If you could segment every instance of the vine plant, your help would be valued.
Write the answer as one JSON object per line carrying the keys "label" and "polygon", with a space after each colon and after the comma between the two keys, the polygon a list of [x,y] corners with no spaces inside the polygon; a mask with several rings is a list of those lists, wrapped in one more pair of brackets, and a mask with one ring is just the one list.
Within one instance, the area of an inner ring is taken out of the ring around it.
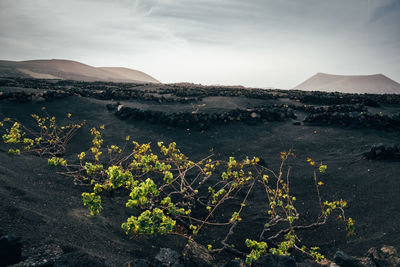
{"label": "vine plant", "polygon": [[4,143],[11,146],[8,151],[9,154],[14,155],[19,155],[22,153],[32,152],[42,156],[56,157],[62,155],[65,151],[67,144],[75,134],[77,130],[81,128],[84,124],[84,122],[78,124],[74,124],[70,120],[72,114],[68,113],[59,126],[57,123],[55,117],[48,114],[45,107],[41,108],[45,116],[41,117],[35,114],[30,115],[35,120],[37,128],[33,129],[30,129],[21,124],[19,121],[8,118],[4,118],[0,123],[0,127],[6,132],[2,136]]}
{"label": "vine plant", "polygon": [[[61,157],[69,140],[83,124],[68,124],[58,128],[54,117],[31,115],[36,121],[40,131],[36,132],[29,130],[16,121],[4,119],[0,125],[5,129],[2,141],[13,146],[9,151],[10,154],[21,154],[21,147],[24,152],[35,152],[49,157],[48,165],[63,168],[59,173],[71,177],[77,182],[91,186],[93,190],[82,194],[83,204],[88,207],[92,217],[101,213],[103,193],[115,190],[125,190],[129,193],[125,206],[132,210],[132,215],[120,226],[130,236],[168,234],[177,235],[187,238],[189,242],[197,239],[199,233],[209,227],[220,227],[225,233],[214,249],[210,243],[206,246],[213,254],[227,250],[244,257],[248,265],[264,254],[287,255],[296,250],[311,257],[318,262],[326,260],[316,247],[305,247],[297,235],[298,230],[321,226],[327,223],[328,218],[334,213],[338,213],[338,218],[344,222],[349,235],[354,234],[354,221],[345,215],[346,201],[341,199],[332,201],[324,200],[321,193],[321,188],[324,184],[317,176],[326,172],[327,166],[321,163],[317,163],[309,157],[307,161],[312,169],[317,201],[320,210],[319,215],[313,222],[303,225],[297,223],[301,215],[295,207],[296,197],[291,193],[290,182],[290,167],[287,162],[295,157],[294,151],[281,152],[279,169],[275,171],[264,166],[257,157],[240,160],[230,156],[227,161],[216,160],[212,154],[198,161],[192,161],[177,148],[175,143],[165,144],[159,141],[156,146],[149,143],[141,144],[126,136],[122,147],[114,144],[105,145],[102,136],[105,126],[91,129],[92,143],[89,149],[78,154],[75,162],[70,163]],[[250,252],[245,253],[229,242],[239,224],[245,224],[247,220],[241,216],[247,207],[249,195],[261,193],[265,194],[265,224],[261,229],[257,240],[248,238],[244,241]],[[231,213],[230,218],[224,220],[220,213]],[[72,116],[68,114],[67,119]]]}

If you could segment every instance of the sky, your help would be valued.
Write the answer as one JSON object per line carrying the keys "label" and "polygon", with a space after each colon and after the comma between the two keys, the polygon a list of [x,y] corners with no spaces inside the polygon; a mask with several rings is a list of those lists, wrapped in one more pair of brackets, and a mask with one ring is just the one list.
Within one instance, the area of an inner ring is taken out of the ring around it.
{"label": "sky", "polygon": [[364,75],[382,73],[400,83],[400,0],[165,0],[0,0],[0,59],[7,60],[54,59],[70,59],[94,66],[112,66],[127,67],[143,71],[164,83],[179,82],[189,82],[205,84],[240,85],[251,87],[261,87],[292,88],[318,72],[348,75]]}

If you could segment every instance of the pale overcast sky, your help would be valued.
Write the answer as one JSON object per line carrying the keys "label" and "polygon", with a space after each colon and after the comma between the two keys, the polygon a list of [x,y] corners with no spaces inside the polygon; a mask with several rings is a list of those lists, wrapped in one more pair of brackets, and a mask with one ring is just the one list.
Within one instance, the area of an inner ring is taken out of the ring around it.
{"label": "pale overcast sky", "polygon": [[94,66],[121,66],[141,70],[166,83],[183,81],[207,84],[240,84],[245,86],[291,88],[317,72],[325,72],[335,74],[369,74],[382,73],[400,83],[400,0],[109,0],[0,0],[0,59],[14,60],[47,59],[51,58],[76,60]]}

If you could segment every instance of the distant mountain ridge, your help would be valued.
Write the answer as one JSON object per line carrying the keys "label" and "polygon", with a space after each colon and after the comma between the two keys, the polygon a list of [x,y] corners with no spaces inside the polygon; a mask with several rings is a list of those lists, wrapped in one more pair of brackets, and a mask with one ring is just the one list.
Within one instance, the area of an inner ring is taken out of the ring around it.
{"label": "distant mountain ridge", "polygon": [[317,73],[302,83],[293,88],[306,91],[321,91],[332,92],[359,93],[384,94],[384,93],[391,94],[400,94],[400,84],[382,74],[366,75],[336,75],[324,73]]}
{"label": "distant mountain ridge", "polygon": [[65,80],[92,81],[128,82],[139,83],[160,83],[158,80],[143,72],[136,70],[126,68],[112,67],[95,67],[71,60],[52,59],[50,60],[40,60],[18,61],[10,61],[0,60],[0,77],[21,77],[45,79],[61,79]]}

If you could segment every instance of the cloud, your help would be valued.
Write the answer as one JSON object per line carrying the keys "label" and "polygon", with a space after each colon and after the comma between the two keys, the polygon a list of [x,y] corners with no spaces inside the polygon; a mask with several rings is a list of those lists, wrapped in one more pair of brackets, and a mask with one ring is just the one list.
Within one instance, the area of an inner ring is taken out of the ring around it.
{"label": "cloud", "polygon": [[113,1],[103,0],[1,0],[0,5],[0,58],[19,60],[37,58],[68,58],[82,61],[87,64],[124,66],[140,69],[165,82],[186,81],[192,82],[228,84],[242,84],[250,86],[266,86],[291,87],[318,71],[346,74],[368,74],[378,72],[384,73],[399,81],[400,68],[398,63],[400,59],[400,0],[341,0],[331,1],[309,0],[253,0],[249,1],[237,0],[117,0]]}

